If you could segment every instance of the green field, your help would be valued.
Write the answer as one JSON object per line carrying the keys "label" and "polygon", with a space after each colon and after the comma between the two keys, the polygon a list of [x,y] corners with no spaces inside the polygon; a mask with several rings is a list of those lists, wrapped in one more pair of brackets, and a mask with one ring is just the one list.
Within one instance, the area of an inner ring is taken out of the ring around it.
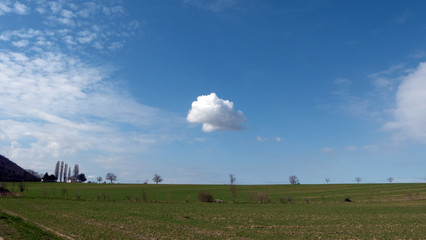
{"label": "green field", "polygon": [[[426,184],[357,184],[299,185],[237,186],[237,199],[234,203],[228,185],[153,185],[131,184],[73,184],[51,183],[28,183],[21,197],[4,197],[0,199],[0,237],[7,239],[30,239],[28,234],[17,234],[25,231],[18,228],[20,222],[27,224],[27,229],[38,229],[48,235],[53,233],[67,239],[300,239],[426,239]],[[208,192],[225,203],[202,203],[197,200],[199,192]],[[32,239],[53,239],[49,237],[36,237]],[[353,202],[343,202],[348,196]],[[14,190],[18,191],[19,186],[15,185]],[[10,183],[7,188],[14,189]]]}

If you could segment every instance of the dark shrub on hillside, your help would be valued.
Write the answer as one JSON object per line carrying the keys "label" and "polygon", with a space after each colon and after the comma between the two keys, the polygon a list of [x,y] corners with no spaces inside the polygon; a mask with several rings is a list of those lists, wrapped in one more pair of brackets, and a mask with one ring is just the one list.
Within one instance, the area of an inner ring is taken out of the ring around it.
{"label": "dark shrub on hillside", "polygon": [[19,196],[21,195],[12,192],[8,189],[6,188],[5,184],[2,184],[0,187],[0,196]]}
{"label": "dark shrub on hillside", "polygon": [[199,192],[198,197],[200,202],[213,202],[214,200],[214,198],[212,194],[207,193],[203,192]]}
{"label": "dark shrub on hillside", "polygon": [[0,196],[5,196],[9,194],[10,194],[10,192],[3,183],[1,187],[0,185]]}

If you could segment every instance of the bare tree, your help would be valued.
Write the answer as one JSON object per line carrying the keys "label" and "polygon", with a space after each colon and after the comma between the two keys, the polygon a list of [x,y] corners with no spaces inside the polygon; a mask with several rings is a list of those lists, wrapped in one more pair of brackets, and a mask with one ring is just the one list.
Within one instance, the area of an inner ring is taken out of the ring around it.
{"label": "bare tree", "polygon": [[60,183],[62,180],[62,179],[64,168],[64,163],[65,162],[61,161],[60,166],[60,171],[58,179]]}
{"label": "bare tree", "polygon": [[98,184],[99,183],[102,181],[102,177],[101,176],[97,177]]}
{"label": "bare tree", "polygon": [[293,175],[289,177],[289,180],[290,184],[299,184],[300,183],[297,177],[298,176]]}
{"label": "bare tree", "polygon": [[330,180],[330,178],[325,178],[326,183],[329,184]]}
{"label": "bare tree", "polygon": [[59,176],[59,173],[60,161],[57,161],[55,168],[55,175],[58,179]]}
{"label": "bare tree", "polygon": [[229,175],[230,185],[230,190],[232,198],[232,201],[235,202],[236,200],[237,192],[237,188],[235,184],[236,180],[236,179],[235,175],[231,174]]}
{"label": "bare tree", "polygon": [[363,180],[359,177],[356,177],[355,180],[358,184]]}
{"label": "bare tree", "polygon": [[159,175],[157,174],[156,173],[152,179],[157,185],[158,183],[163,181],[162,177]]}
{"label": "bare tree", "polygon": [[390,177],[386,180],[390,183],[392,183],[394,179],[392,178],[394,177]]}
{"label": "bare tree", "polygon": [[68,165],[69,164],[65,163],[63,180],[65,182],[67,182],[67,173]]}
{"label": "bare tree", "polygon": [[106,180],[109,180],[111,183],[112,184],[114,180],[115,182],[117,180],[117,176],[115,174],[111,173],[107,173],[106,176]]}
{"label": "bare tree", "polygon": [[230,179],[230,185],[234,185],[236,181],[236,179],[235,175],[231,174],[229,175]]}

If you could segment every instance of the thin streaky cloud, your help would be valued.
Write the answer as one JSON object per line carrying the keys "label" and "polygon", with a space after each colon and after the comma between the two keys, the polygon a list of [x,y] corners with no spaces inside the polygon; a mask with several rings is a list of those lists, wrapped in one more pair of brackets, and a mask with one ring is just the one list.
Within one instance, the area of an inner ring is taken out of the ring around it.
{"label": "thin streaky cloud", "polygon": [[236,6],[238,4],[239,0],[184,0],[183,3],[187,5],[194,6],[204,10],[206,10],[217,13]]}

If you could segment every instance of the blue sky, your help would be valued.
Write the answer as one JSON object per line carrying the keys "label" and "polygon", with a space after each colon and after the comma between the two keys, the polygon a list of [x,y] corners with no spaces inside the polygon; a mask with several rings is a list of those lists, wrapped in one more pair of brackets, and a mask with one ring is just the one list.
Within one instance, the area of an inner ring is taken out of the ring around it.
{"label": "blue sky", "polygon": [[384,183],[389,176],[396,182],[426,182],[426,146],[426,21],[424,1],[263,1],[252,0],[96,1],[4,0],[0,2],[0,153],[26,168],[52,173],[58,159],[79,167],[92,180],[109,172],[116,173],[119,182],[144,182],[156,173],[164,177],[164,183],[185,183],[218,184],[227,183],[229,174],[234,173],[239,184],[287,184],[289,175],[297,175],[301,183],[324,183],[327,177],[334,183],[352,183],[357,176],[365,182]]}

